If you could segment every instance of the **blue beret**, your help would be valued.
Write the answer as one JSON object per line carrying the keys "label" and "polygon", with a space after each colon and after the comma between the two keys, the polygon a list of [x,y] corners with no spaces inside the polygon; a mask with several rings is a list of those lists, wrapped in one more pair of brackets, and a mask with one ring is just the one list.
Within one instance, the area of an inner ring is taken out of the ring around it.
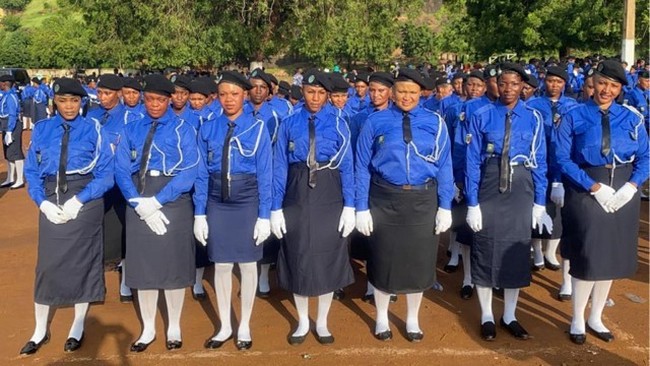
{"label": "blue beret", "polygon": [[87,93],[83,87],[82,87],[80,82],[74,79],[68,78],[60,78],[53,84],[53,91],[55,95],[64,95],[69,94],[83,97],[87,96]]}
{"label": "blue beret", "polygon": [[486,80],[493,77],[497,77],[499,73],[498,70],[497,66],[495,65],[489,64],[491,65],[487,65],[484,70],[484,76],[485,80]]}

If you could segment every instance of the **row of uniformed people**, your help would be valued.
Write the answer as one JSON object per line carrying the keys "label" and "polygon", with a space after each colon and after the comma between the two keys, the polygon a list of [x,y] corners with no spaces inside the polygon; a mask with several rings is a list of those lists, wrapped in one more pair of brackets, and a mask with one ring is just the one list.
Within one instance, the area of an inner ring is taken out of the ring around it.
{"label": "row of uniformed people", "polygon": [[0,130],[2,133],[2,146],[7,168],[7,176],[4,182],[0,184],[0,188],[21,189],[24,185],[23,178],[24,156],[22,149],[22,138],[23,122],[20,118],[20,103],[19,98],[13,86],[15,80],[13,75],[7,74],[5,75],[0,75]]}

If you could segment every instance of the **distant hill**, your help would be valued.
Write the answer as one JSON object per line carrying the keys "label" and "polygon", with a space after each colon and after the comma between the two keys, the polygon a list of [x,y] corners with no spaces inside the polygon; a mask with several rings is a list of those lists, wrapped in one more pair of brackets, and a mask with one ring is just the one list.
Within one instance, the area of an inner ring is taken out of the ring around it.
{"label": "distant hill", "polygon": [[[46,19],[55,15],[59,8],[57,0],[31,0],[23,12],[16,13],[20,20],[20,23],[23,28],[27,29],[39,27]],[[0,8],[0,18],[5,17],[5,12]],[[81,14],[79,14],[80,18]]]}

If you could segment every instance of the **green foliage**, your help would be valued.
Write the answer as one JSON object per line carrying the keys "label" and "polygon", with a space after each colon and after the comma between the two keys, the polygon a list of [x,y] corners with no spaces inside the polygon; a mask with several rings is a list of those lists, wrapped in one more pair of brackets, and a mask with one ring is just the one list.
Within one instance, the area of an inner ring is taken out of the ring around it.
{"label": "green foliage", "polygon": [[14,12],[23,11],[27,5],[32,0],[0,0],[0,8],[6,11],[10,12]]}
{"label": "green foliage", "polygon": [[424,25],[419,25],[411,23],[405,23],[402,27],[402,53],[405,57],[418,59],[418,61],[430,61],[434,56],[435,50],[437,49],[435,36],[430,28]]}
{"label": "green foliage", "polygon": [[20,17],[17,16],[12,14],[9,14],[2,18],[1,23],[5,29],[6,31],[11,32],[15,31],[19,29],[21,25],[20,22]]}
{"label": "green foliage", "polygon": [[85,26],[83,22],[67,15],[63,12],[56,15],[44,21],[42,27],[33,30],[31,36],[31,42],[29,49],[33,65],[37,67],[72,68],[83,66],[86,67],[94,67],[98,66],[99,58],[94,52],[94,47],[89,46],[93,44],[92,31]]}
{"label": "green foliage", "polygon": [[5,33],[0,44],[0,49],[4,50],[0,54],[0,65],[7,66],[22,67],[22,66],[30,63],[30,56],[28,50],[30,39],[28,33],[22,30],[17,30],[17,31]]}

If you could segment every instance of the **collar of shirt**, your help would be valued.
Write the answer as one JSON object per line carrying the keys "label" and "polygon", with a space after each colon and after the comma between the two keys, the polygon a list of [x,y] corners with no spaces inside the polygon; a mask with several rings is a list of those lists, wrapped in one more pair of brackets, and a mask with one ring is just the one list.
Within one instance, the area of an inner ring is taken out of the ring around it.
{"label": "collar of shirt", "polygon": [[[625,107],[623,107],[617,103],[613,101],[609,108],[609,113],[610,117],[616,117],[623,112]],[[600,109],[600,106],[592,99],[590,99],[586,104],[590,111],[594,111],[591,113],[599,113]]]}
{"label": "collar of shirt", "polygon": [[[159,124],[166,124],[171,121],[173,121],[176,117],[171,107],[168,107],[164,115],[159,118],[154,120],[157,120]],[[154,119],[147,113],[144,119],[143,118],[143,123],[144,125],[148,125],[152,123]]]}
{"label": "collar of shirt", "polygon": [[[513,114],[517,116],[523,116],[526,109],[525,104],[525,103],[520,100],[519,98],[516,104],[512,110]],[[494,103],[495,108],[500,112],[503,112],[504,116],[508,111],[506,104],[505,106],[499,99]]]}
{"label": "collar of shirt", "polygon": [[73,129],[77,128],[82,123],[84,118],[80,114],[71,121],[66,121],[62,118],[60,114],[58,114],[54,117],[56,120],[56,127],[61,126],[65,123],[66,123]]}
{"label": "collar of shirt", "polygon": [[[323,106],[317,113],[313,114],[315,117],[315,121],[324,120],[326,120],[328,114],[334,113],[334,111],[330,108],[335,108],[328,104],[330,103],[325,103]],[[301,116],[306,122],[312,114],[312,113],[307,110],[307,108],[304,108],[300,110]]]}
{"label": "collar of shirt", "polygon": [[125,111],[125,108],[123,104],[119,103],[115,106],[115,107],[109,110],[107,110],[107,112],[111,117],[115,117],[117,115],[123,115]]}
{"label": "collar of shirt", "polygon": [[[421,104],[415,105],[417,106],[406,113],[411,117],[416,117],[426,110],[427,109],[423,108]],[[404,111],[399,108],[396,104],[392,104],[388,109],[392,111],[393,113],[397,114],[401,117],[403,115]]]}

